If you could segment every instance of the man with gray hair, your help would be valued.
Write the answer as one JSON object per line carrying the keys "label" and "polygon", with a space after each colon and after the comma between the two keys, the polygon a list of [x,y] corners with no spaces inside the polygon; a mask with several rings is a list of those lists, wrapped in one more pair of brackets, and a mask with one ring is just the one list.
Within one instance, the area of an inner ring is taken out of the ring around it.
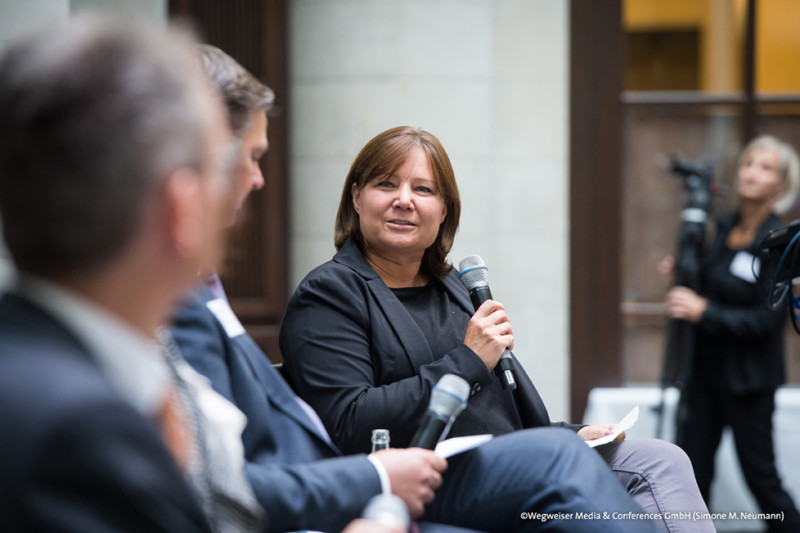
{"label": "man with gray hair", "polygon": [[222,254],[226,224],[234,204],[227,170],[230,134],[221,109],[194,59],[194,42],[187,37],[127,21],[78,19],[14,40],[0,58],[0,211],[6,244],[20,277],[0,300],[0,502],[0,531],[170,531],[181,532],[210,531],[209,522],[188,482],[195,473],[201,444],[194,439],[200,418],[184,400],[187,394],[154,334],[182,292],[194,283],[200,265],[217,263]]}

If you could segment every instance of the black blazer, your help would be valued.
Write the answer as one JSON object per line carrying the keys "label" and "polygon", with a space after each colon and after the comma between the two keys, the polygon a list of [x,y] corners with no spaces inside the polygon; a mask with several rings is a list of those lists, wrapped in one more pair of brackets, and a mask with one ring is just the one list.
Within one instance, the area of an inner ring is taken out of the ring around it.
{"label": "black blazer", "polygon": [[733,253],[726,248],[725,241],[733,227],[738,223],[738,213],[729,213],[719,218],[716,236],[703,261],[701,294],[709,299],[709,304],[699,323],[695,354],[695,372],[699,379],[711,379],[723,383],[728,390],[738,394],[777,387],[784,382],[783,327],[786,311],[785,305],[774,311],[767,303],[767,295],[776,266],[776,261],[762,252],[759,245],[770,230],[781,226],[780,220],[771,214],[759,229],[754,240],[744,252],[760,258],[761,264],[759,279],[755,284],[731,273],[729,256]]}
{"label": "black blazer", "polygon": [[0,458],[0,530],[10,532],[210,532],[202,511],[163,442],[154,424],[127,404],[112,387],[88,352],[70,332],[48,314],[24,298],[9,294],[0,299]]}
{"label": "black blazer", "polygon": [[[289,301],[280,330],[280,346],[290,381],[297,393],[317,410],[334,440],[346,452],[368,450],[372,428],[391,428],[391,445],[397,447],[407,446],[424,415],[432,388],[443,374],[453,373],[467,380],[475,394],[491,380],[491,375],[477,355],[463,344],[447,354],[433,354],[421,330],[402,304],[368,264],[353,240],[348,240],[332,260],[313,270],[301,283]],[[550,425],[546,408],[534,385],[517,360],[518,404],[524,428]],[[475,312],[467,292],[454,269],[442,282],[452,298],[471,315]]]}

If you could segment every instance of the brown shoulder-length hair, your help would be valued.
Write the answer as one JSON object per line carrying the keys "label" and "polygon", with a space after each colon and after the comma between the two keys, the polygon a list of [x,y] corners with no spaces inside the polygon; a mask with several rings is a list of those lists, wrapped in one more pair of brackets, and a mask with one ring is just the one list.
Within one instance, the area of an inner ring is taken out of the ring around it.
{"label": "brown shoulder-length hair", "polygon": [[335,224],[335,245],[338,251],[350,236],[364,253],[364,240],[361,232],[359,216],[354,207],[352,198],[353,184],[359,190],[376,177],[391,175],[403,164],[413,148],[420,147],[427,155],[437,187],[443,198],[447,211],[435,241],[425,252],[422,261],[421,269],[436,277],[445,277],[453,267],[445,260],[451,248],[457,231],[460,217],[460,198],[451,162],[440,142],[435,136],[424,130],[407,126],[400,126],[382,132],[369,141],[362,149],[352,164],[343,187]]}

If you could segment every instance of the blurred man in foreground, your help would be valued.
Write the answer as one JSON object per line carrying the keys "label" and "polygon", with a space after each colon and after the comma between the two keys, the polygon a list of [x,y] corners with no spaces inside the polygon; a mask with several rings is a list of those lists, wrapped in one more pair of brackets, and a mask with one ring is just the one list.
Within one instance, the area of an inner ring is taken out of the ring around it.
{"label": "blurred man in foreground", "polygon": [[193,438],[197,418],[186,407],[154,332],[181,293],[195,281],[199,265],[217,262],[224,245],[224,228],[233,204],[227,169],[229,132],[223,113],[193,57],[194,43],[185,36],[154,29],[126,20],[125,24],[105,19],[77,19],[13,41],[0,59],[0,210],[5,240],[20,277],[0,301],[0,507],[0,531],[172,531],[179,532],[210,531],[209,522],[188,482],[200,472],[198,444]]}

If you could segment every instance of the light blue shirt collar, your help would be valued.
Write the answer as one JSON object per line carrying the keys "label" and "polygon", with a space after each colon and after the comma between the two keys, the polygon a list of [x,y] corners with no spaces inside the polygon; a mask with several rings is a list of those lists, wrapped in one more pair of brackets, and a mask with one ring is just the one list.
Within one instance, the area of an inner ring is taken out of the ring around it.
{"label": "light blue shirt collar", "polygon": [[90,300],[67,288],[39,278],[20,275],[18,282],[19,292],[51,313],[85,345],[113,386],[126,401],[142,414],[149,417],[154,415],[161,403],[171,379],[168,368],[155,338],[148,338],[120,319]]}

